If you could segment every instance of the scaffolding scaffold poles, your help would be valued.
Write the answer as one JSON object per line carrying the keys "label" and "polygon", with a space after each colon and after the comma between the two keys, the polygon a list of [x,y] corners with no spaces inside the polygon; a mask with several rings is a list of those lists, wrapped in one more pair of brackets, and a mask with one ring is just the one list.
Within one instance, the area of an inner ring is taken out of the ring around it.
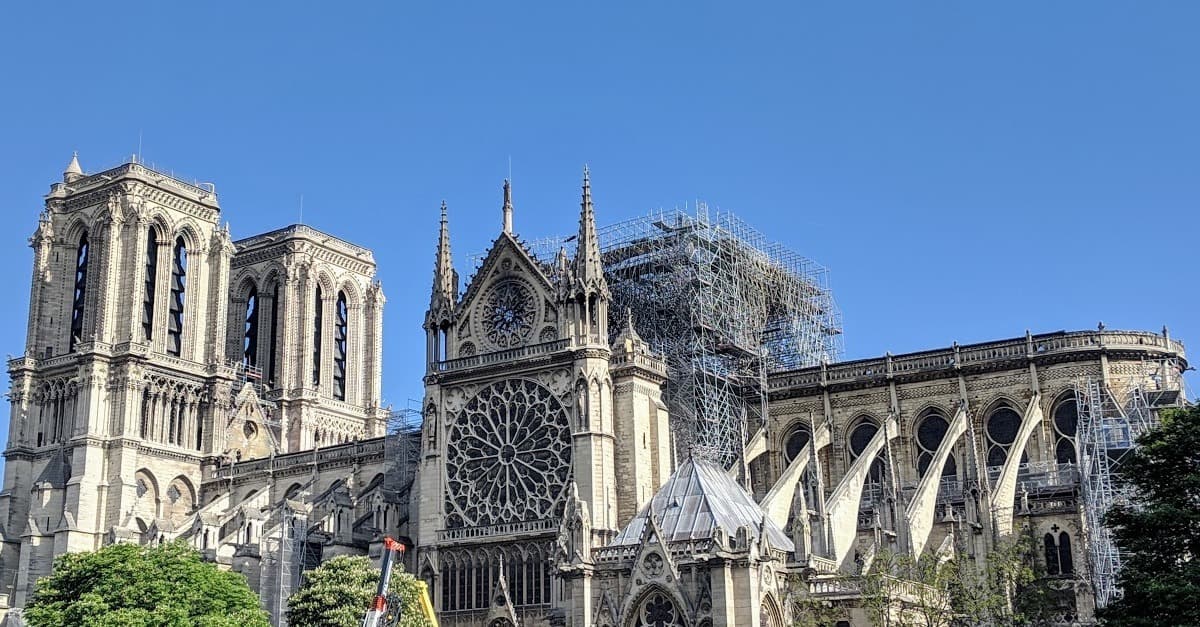
{"label": "scaffolding scaffold poles", "polygon": [[[606,277],[612,296],[609,329],[615,335],[622,327],[628,310],[639,333],[668,363],[669,380],[665,389],[678,456],[687,454],[717,461],[730,469],[742,463],[748,434],[765,423],[765,374],[836,361],[842,354],[841,318],[832,297],[825,268],[770,240],[731,213],[710,210],[701,202],[690,212],[674,208],[598,229]],[[551,238],[527,245],[532,254],[548,267],[560,248],[572,249],[573,238]]]}

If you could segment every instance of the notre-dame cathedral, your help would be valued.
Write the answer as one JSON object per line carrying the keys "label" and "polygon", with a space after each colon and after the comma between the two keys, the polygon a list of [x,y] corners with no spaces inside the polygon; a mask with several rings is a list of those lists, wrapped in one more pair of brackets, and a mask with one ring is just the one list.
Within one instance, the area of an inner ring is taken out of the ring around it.
{"label": "notre-dame cathedral", "polygon": [[1163,333],[1104,330],[1047,333],[870,359],[773,368],[739,393],[751,399],[733,460],[710,455],[693,441],[711,416],[675,416],[678,368],[656,345],[658,318],[618,310],[610,278],[614,256],[603,254],[589,180],[585,172],[573,253],[543,260],[515,235],[510,188],[503,187],[501,231],[463,289],[451,254],[448,212],[442,207],[428,311],[421,420],[401,429],[380,400],[384,298],[371,251],[301,224],[233,240],[212,187],[193,185],[135,162],[87,175],[74,157],[59,182],[52,183],[34,233],[29,318],[24,355],[9,360],[11,416],[0,505],[0,611],[18,614],[58,555],[123,542],[187,541],[209,559],[245,575],[278,626],[285,624],[286,599],[308,568],[342,553],[379,556],[385,534],[408,543],[404,566],[427,583],[442,625],[614,627],[785,626],[795,619],[797,593],[842,610],[837,626],[869,625],[857,582],[881,550],[976,560],[1016,533],[1035,538],[1039,571],[1053,581],[1060,624],[1087,624],[1110,591],[1114,553],[1095,522],[1111,452],[1130,445],[1142,417],[1181,400],[1182,344]]}

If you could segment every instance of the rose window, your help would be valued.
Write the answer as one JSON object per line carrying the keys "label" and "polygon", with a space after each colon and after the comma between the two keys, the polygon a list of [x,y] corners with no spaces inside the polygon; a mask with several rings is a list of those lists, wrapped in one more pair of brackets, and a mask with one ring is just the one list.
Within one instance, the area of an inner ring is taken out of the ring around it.
{"label": "rose window", "polygon": [[546,519],[561,516],[566,485],[570,481],[571,435],[565,409],[548,389],[530,380],[513,379],[495,383],[483,389],[460,410],[450,425],[447,443],[447,528],[479,526]]}
{"label": "rose window", "polygon": [[534,301],[528,289],[517,281],[509,280],[495,285],[487,294],[484,300],[481,318],[487,339],[500,348],[510,348],[519,345],[531,334],[535,320],[535,312]]}
{"label": "rose window", "polygon": [[666,596],[659,591],[650,596],[641,607],[636,616],[635,627],[682,627],[684,622],[673,602]]}

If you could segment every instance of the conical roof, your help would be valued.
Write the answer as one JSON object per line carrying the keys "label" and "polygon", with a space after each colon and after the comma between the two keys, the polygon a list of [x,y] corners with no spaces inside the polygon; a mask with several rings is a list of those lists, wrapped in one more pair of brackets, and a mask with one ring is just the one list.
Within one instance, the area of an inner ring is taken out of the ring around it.
{"label": "conical roof", "polygon": [[766,537],[772,547],[787,551],[794,550],[794,545],[785,532],[769,519],[750,494],[721,468],[710,462],[690,458],[684,462],[658,491],[648,504],[618,533],[611,545],[630,545],[639,543],[652,511],[665,542],[683,541],[712,538],[714,530],[720,528],[727,537],[734,537],[740,527],[748,527],[753,538]]}

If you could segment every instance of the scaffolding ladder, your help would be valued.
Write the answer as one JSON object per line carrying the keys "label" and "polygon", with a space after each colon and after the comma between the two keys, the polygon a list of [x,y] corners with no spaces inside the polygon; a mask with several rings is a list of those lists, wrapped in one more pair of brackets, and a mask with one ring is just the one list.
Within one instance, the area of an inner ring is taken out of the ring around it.
{"label": "scaffolding ladder", "polygon": [[1139,436],[1154,426],[1157,421],[1155,412],[1146,401],[1146,396],[1140,385],[1131,386],[1123,405],[1103,381],[1088,379],[1076,386],[1076,399],[1079,419],[1076,438],[1081,470],[1081,505],[1085,545],[1087,549],[1097,607],[1101,609],[1122,596],[1117,579],[1123,557],[1103,519],[1112,506],[1129,503],[1131,487],[1121,476],[1121,465],[1128,454],[1137,446],[1136,441]]}

